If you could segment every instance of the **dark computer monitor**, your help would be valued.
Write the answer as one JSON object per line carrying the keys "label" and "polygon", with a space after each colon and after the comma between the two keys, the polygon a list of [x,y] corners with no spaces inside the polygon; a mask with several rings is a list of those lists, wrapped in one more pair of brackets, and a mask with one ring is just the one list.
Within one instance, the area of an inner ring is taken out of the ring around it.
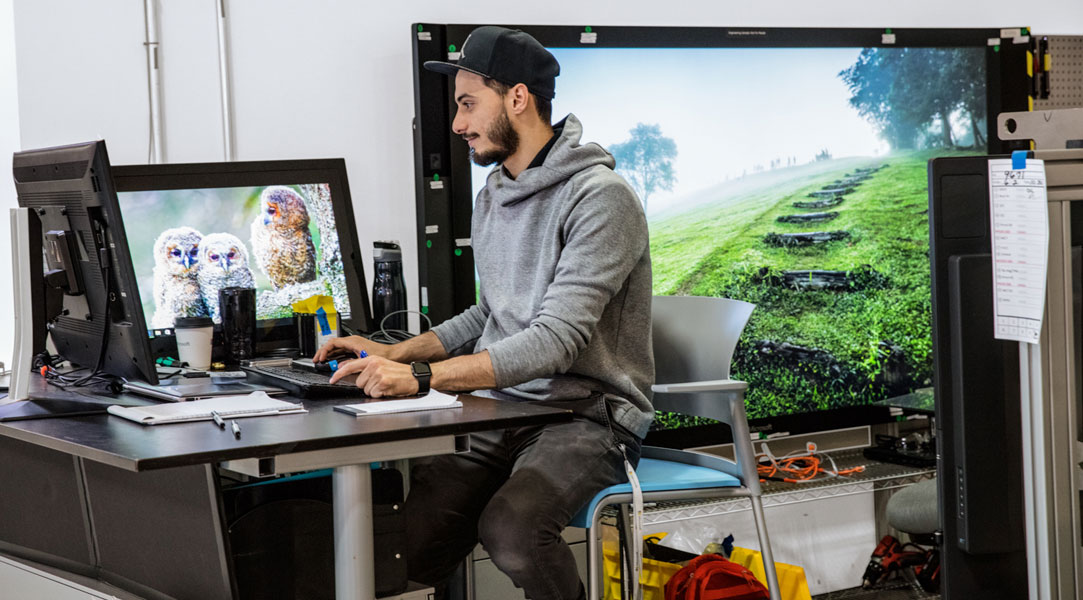
{"label": "dark computer monitor", "polygon": [[227,286],[255,287],[257,299],[257,352],[296,343],[292,328],[292,304],[318,294],[331,297],[346,326],[365,333],[373,329],[344,161],[340,159],[307,160],[117,166],[113,170],[121,212],[131,226],[128,241],[134,267],[137,293],[151,333],[169,331],[177,316],[209,316],[219,322],[217,289]]}
{"label": "dark computer monitor", "polygon": [[[938,30],[608,27],[512,26],[530,33],[555,55],[561,66],[553,102],[553,121],[573,112],[583,123],[583,142],[599,142],[616,157],[616,169],[638,190],[649,225],[654,294],[716,296],[744,300],[757,305],[734,355],[733,376],[748,382],[747,411],[753,429],[768,434],[805,432],[864,425],[894,417],[877,402],[933,385],[926,163],[932,157],[982,154],[1010,149],[994,137],[996,114],[1006,110],[1026,110],[1028,86],[1026,46],[989,29]],[[420,280],[428,289],[429,313],[437,324],[474,302],[476,286],[469,242],[472,205],[489,169],[471,165],[466,144],[449,130],[455,111],[452,79],[423,69],[424,60],[453,60],[475,24],[423,24],[413,26],[417,126],[415,134]],[[660,414],[656,426],[679,429],[673,443],[697,445],[687,421]]]}
{"label": "dark computer monitor", "polygon": [[125,230],[114,188],[104,140],[67,146],[18,152],[13,157],[13,174],[20,207],[30,209],[31,231],[26,232],[30,246],[44,257],[31,256],[32,263],[44,262],[42,269],[31,270],[28,285],[35,300],[31,328],[33,355],[45,351],[45,334],[47,330],[58,353],[72,363],[105,374],[157,384],[158,379],[148,340]]}

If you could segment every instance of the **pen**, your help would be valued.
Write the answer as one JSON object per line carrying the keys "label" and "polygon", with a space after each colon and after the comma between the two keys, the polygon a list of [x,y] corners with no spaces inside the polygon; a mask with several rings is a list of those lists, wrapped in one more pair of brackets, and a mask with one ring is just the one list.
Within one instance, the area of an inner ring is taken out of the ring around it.
{"label": "pen", "polygon": [[239,425],[235,419],[230,421],[232,431],[235,437],[239,438],[241,434],[241,430]]}
{"label": "pen", "polygon": [[212,410],[210,414],[216,425],[220,428],[224,429],[226,425],[224,421],[217,411]]}

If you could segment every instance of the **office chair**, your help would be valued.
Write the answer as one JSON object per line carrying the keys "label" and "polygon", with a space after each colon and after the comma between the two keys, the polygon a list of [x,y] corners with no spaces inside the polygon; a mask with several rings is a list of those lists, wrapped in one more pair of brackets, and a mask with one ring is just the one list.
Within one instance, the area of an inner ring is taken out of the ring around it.
{"label": "office chair", "polygon": [[[695,452],[645,446],[635,472],[644,501],[704,499],[709,500],[742,497],[749,498],[757,531],[771,600],[779,600],[780,593],[761,500],[761,490],[744,407],[746,383],[729,379],[730,364],[738,339],[755,305],[735,300],[703,297],[655,296],[652,305],[654,355],[656,364],[656,383],[653,387],[655,409],[710,418],[726,423],[731,427],[736,461]],[[601,599],[600,545],[596,534],[604,508],[613,505],[626,505],[633,501],[633,485],[626,483],[602,489],[574,519],[570,525],[587,529],[588,573],[588,599]],[[641,545],[641,540],[628,536],[629,544]],[[633,547],[627,555],[637,557]]]}

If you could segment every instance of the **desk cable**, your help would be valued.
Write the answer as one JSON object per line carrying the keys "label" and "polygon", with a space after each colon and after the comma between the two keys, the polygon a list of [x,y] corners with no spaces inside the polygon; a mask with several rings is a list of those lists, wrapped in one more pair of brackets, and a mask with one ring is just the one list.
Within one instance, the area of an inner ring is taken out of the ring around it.
{"label": "desk cable", "polygon": [[419,311],[409,310],[398,310],[389,313],[382,318],[379,325],[379,330],[368,334],[363,334],[363,337],[379,343],[390,344],[402,342],[415,336],[408,331],[400,329],[386,329],[385,324],[389,318],[395,315],[403,313],[409,314],[411,313],[418,314],[426,323],[428,329],[431,329],[432,323],[428,315]]}

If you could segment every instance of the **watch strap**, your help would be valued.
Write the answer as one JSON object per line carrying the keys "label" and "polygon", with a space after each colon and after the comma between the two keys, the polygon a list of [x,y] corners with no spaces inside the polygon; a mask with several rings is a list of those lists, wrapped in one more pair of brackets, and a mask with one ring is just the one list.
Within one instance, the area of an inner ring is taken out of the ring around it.
{"label": "watch strap", "polygon": [[[431,368],[428,362],[424,361],[411,362],[411,372],[417,381],[418,385],[418,395],[424,395],[428,393],[430,389]],[[419,364],[424,365],[424,373],[419,373],[417,368],[414,366]]]}

